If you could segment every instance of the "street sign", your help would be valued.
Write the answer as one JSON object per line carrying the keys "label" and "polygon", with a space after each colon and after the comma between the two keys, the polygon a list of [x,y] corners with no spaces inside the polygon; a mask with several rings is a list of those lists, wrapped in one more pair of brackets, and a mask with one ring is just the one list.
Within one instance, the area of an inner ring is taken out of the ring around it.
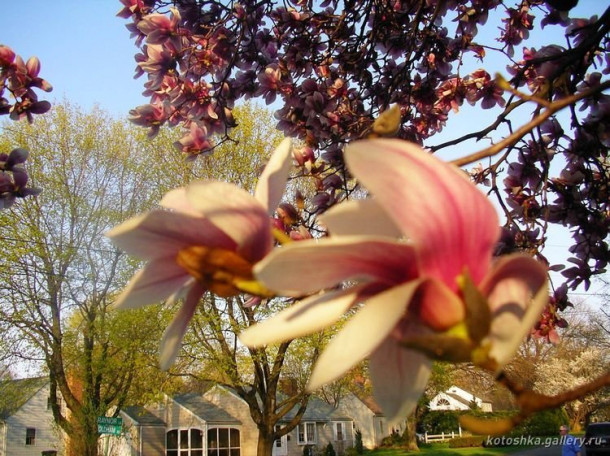
{"label": "street sign", "polygon": [[119,417],[107,417],[98,417],[97,421],[98,427],[98,433],[102,434],[121,435],[123,420]]}

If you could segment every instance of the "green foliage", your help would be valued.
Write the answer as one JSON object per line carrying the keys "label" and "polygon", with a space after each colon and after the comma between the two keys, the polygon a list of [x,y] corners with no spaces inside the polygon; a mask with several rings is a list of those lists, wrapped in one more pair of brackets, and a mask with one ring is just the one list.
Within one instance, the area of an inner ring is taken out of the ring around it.
{"label": "green foliage", "polygon": [[358,428],[355,432],[355,440],[354,447],[358,455],[359,454],[363,454],[364,452],[364,448],[362,438],[362,433]]}
{"label": "green foliage", "polygon": [[420,419],[419,426],[422,432],[427,432],[431,434],[435,434],[455,432],[458,430],[459,424],[459,416],[464,412],[454,411],[429,411]]}
{"label": "green foliage", "polygon": [[[25,348],[33,358],[46,360],[45,369],[51,380],[51,405],[56,423],[70,436],[73,453],[85,455],[95,454],[97,446],[97,417],[125,404],[131,393],[141,400],[156,386],[167,385],[168,377],[156,368],[158,342],[168,319],[153,308],[127,315],[110,311],[113,301],[139,264],[116,250],[104,234],[108,229],[155,205],[163,192],[159,177],[164,171],[162,165],[149,155],[150,140],[138,129],[124,121],[114,120],[97,108],[87,113],[68,103],[57,105],[48,115],[38,118],[34,124],[18,123],[2,130],[0,143],[26,148],[32,152],[27,165],[32,184],[44,190],[39,196],[21,201],[10,210],[0,213],[0,234],[3,246],[0,252],[0,325],[4,334],[21,342],[11,345],[14,356],[23,356]],[[59,407],[56,398],[61,396],[70,413]]]}
{"label": "green foliage", "polygon": [[449,440],[449,448],[456,448],[477,447],[481,447],[486,439],[480,436],[470,436],[468,437],[459,437]]}
{"label": "green foliage", "polygon": [[512,431],[510,435],[521,435],[542,436],[557,435],[559,427],[569,421],[568,417],[565,411],[561,408],[559,409],[545,410],[530,417]]}
{"label": "green foliage", "polygon": [[336,456],[336,453],[333,446],[331,442],[329,442],[325,448],[324,452],[324,456]]}
{"label": "green foliage", "polygon": [[403,447],[408,445],[408,438],[404,435],[397,432],[392,432],[388,437],[383,438],[380,446],[383,447]]}

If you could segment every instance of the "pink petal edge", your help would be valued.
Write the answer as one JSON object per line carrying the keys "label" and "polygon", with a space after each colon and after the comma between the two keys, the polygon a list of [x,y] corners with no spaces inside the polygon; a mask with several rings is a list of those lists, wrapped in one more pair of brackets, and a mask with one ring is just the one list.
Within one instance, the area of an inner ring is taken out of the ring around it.
{"label": "pink petal edge", "polygon": [[254,194],[254,196],[268,213],[268,215],[272,215],[279,204],[285,191],[287,181],[292,164],[292,142],[291,138],[285,138],[274,151],[259,178]]}

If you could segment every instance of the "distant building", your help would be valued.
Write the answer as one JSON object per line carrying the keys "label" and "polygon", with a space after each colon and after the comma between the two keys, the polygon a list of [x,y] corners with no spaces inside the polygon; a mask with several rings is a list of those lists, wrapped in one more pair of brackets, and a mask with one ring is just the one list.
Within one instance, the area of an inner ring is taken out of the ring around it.
{"label": "distant building", "polygon": [[[180,456],[184,454],[196,455],[219,456],[227,454],[238,454],[242,456],[255,456],[258,438],[258,430],[250,415],[248,404],[231,389],[216,385],[203,394],[190,393],[172,397],[166,396],[159,403],[146,407],[133,407],[122,410],[120,415],[124,420],[124,431],[122,436],[109,438],[109,454],[116,456]],[[354,445],[356,429],[361,431],[364,445],[369,448],[377,447],[383,438],[392,432],[382,414],[352,394],[347,394],[335,408],[316,397],[311,397],[300,424],[286,435],[275,441],[272,456],[302,456],[304,447],[310,447],[319,453],[331,442],[338,456],[342,454]],[[280,427],[289,421],[297,411],[296,407],[277,423]]]}
{"label": "distant building", "polygon": [[456,386],[451,386],[449,389],[436,395],[429,401],[429,410],[451,410],[455,411],[466,410],[470,410],[474,406],[484,412],[492,412],[492,403],[484,400]]}
{"label": "distant building", "polygon": [[28,378],[30,379],[8,380],[0,382],[0,456],[54,456],[63,454],[63,440],[61,433],[55,425],[52,413],[49,404],[49,394],[50,390],[48,378]]}
{"label": "distant building", "polygon": [[[248,404],[229,388],[216,385],[203,394],[195,393],[182,394],[173,397],[165,396],[157,403],[144,407],[138,406],[126,407],[118,413],[123,420],[123,428],[120,436],[101,435],[99,443],[100,453],[115,456],[220,456],[226,455],[256,456],[258,430],[250,415]],[[380,409],[371,398],[360,398],[350,392],[334,407],[316,397],[311,397],[299,425],[274,443],[273,456],[302,456],[305,446],[319,453],[331,442],[338,456],[354,446],[356,430],[361,431],[364,447],[375,448],[394,431],[402,432],[402,428],[390,428]],[[49,406],[49,383],[47,377],[0,382],[0,456],[63,456],[66,452],[63,434],[54,423],[52,412]],[[297,411],[297,406],[278,423],[280,427],[286,424]]]}

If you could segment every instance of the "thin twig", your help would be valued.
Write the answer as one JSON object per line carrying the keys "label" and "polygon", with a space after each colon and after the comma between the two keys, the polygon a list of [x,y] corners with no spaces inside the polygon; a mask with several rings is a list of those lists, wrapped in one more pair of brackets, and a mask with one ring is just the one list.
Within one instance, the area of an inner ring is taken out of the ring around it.
{"label": "thin twig", "polygon": [[541,113],[529,122],[501,141],[483,150],[452,161],[453,164],[459,167],[470,164],[488,157],[492,157],[504,149],[513,145],[534,128],[540,125],[551,116],[557,112],[571,105],[581,99],[585,98],[602,91],[610,87],[610,81],[606,81],[598,86],[586,90],[568,97],[556,101],[552,103]]}

